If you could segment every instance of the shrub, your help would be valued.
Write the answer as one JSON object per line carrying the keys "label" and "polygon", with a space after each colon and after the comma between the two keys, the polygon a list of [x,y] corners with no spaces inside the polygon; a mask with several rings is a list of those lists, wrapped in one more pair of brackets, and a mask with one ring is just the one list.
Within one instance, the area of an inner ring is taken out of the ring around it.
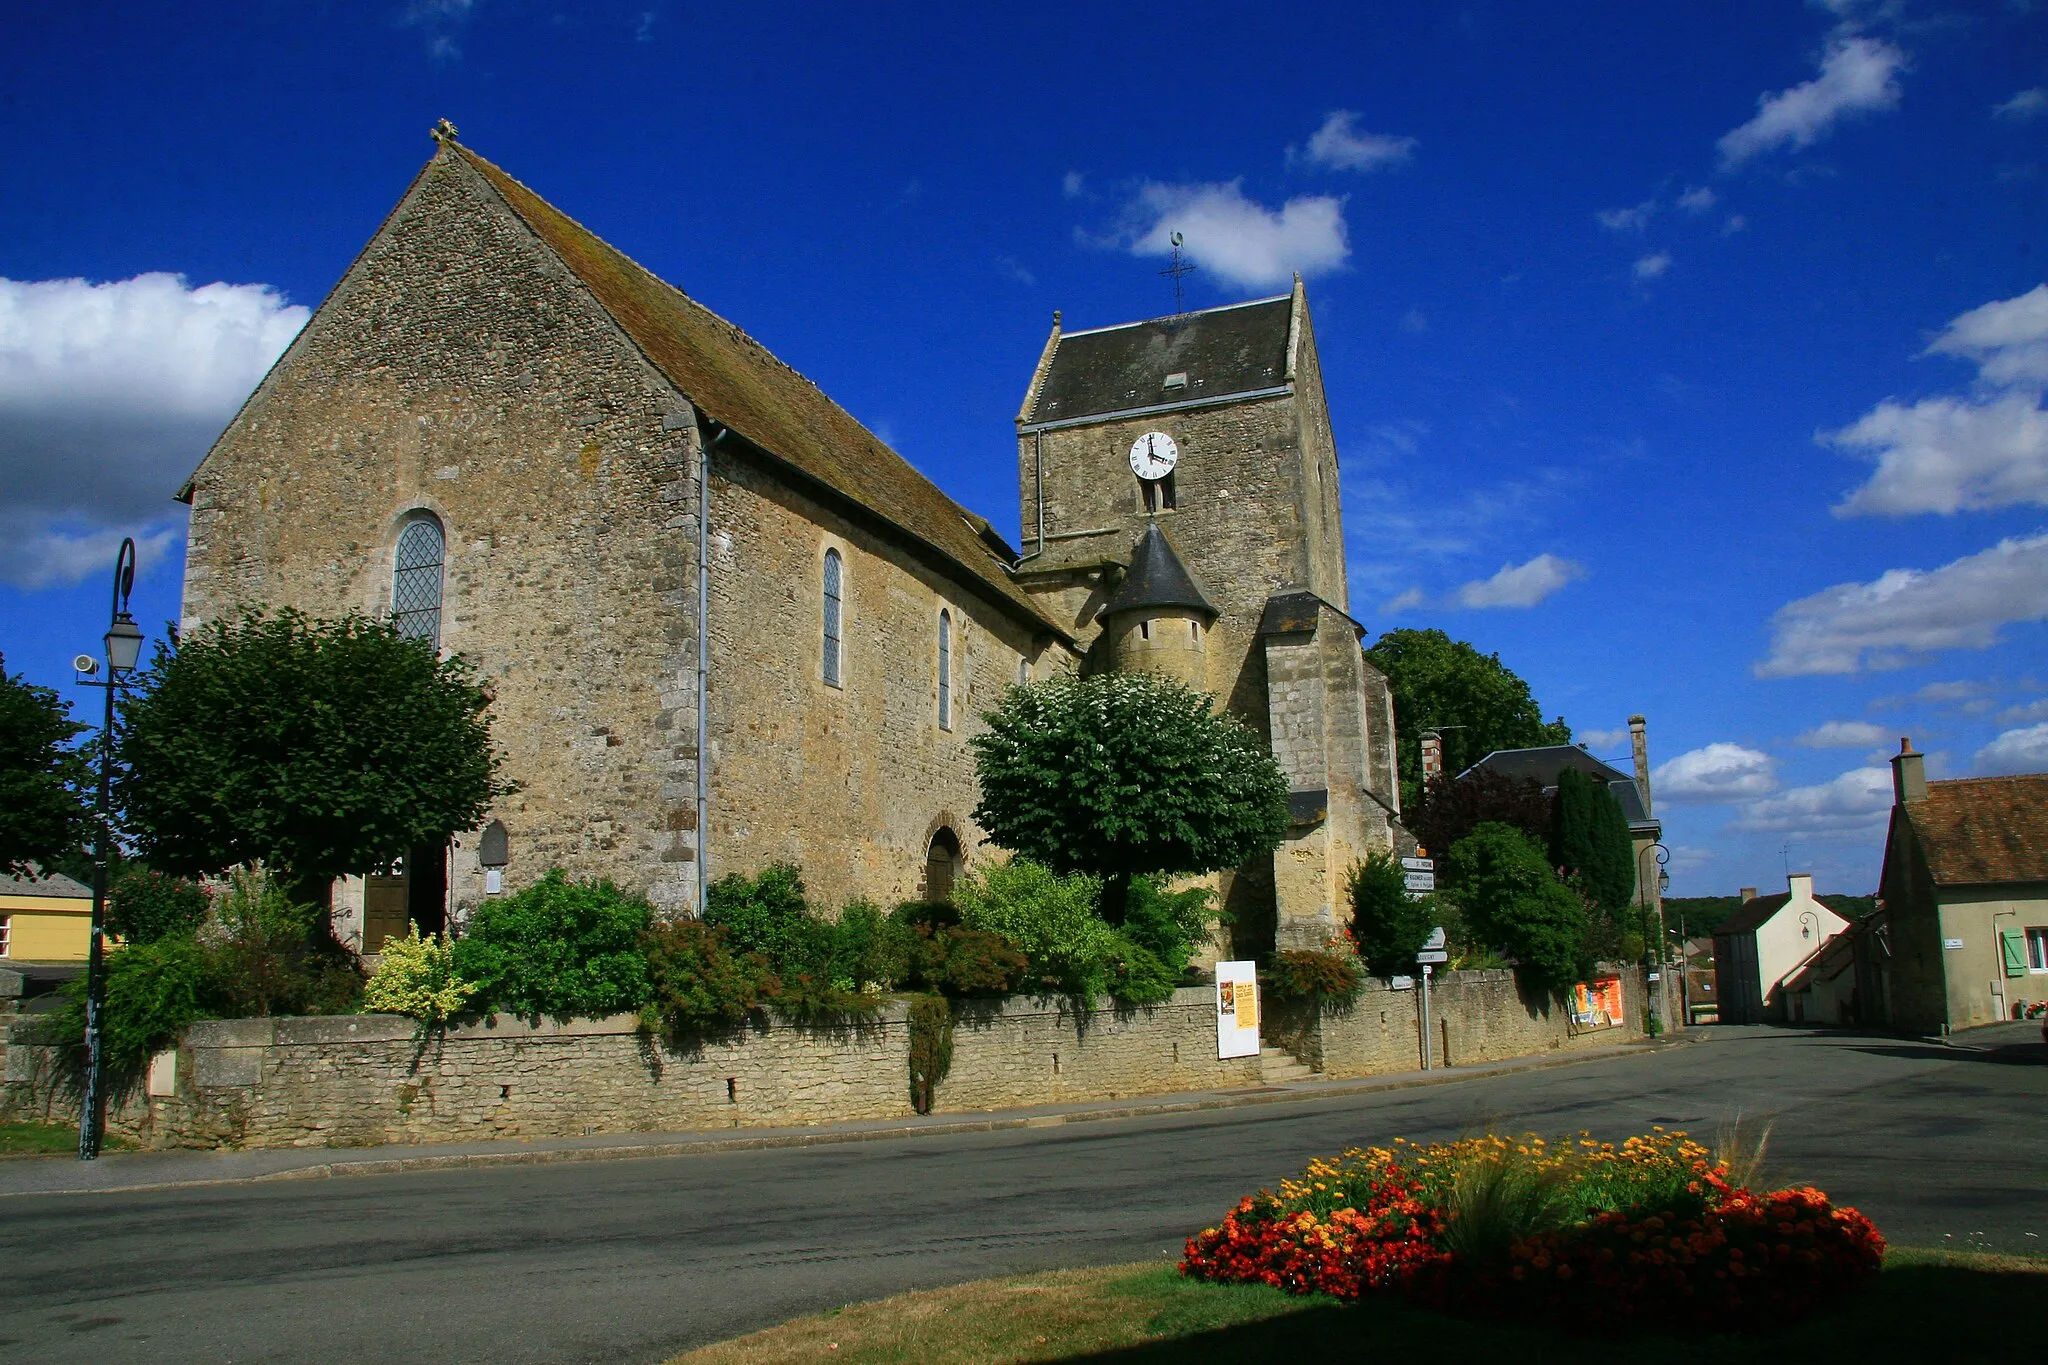
{"label": "shrub", "polygon": [[655,923],[641,935],[647,960],[650,994],[642,1019],[678,1042],[739,1025],[767,999],[777,984],[763,954],[733,954],[723,929],[698,920]]}
{"label": "shrub", "polygon": [[479,1004],[528,1016],[595,1017],[638,1008],[648,1000],[648,962],[639,938],[652,922],[651,908],[645,900],[627,896],[608,880],[573,883],[556,867],[538,882],[504,898],[487,900],[471,917],[464,937],[455,944],[455,965],[460,976],[477,984]]}
{"label": "shrub", "polygon": [[1120,931],[1134,944],[1155,956],[1176,985],[1184,975],[1196,950],[1202,945],[1217,917],[1212,890],[1198,885],[1179,891],[1165,891],[1154,877],[1133,878]]}
{"label": "shrub", "polygon": [[[102,1050],[106,1073],[116,1092],[138,1081],[153,1055],[175,1044],[191,1023],[214,1015],[207,1006],[209,961],[197,942],[189,935],[129,946],[106,956],[105,1007],[102,1019]],[[82,976],[64,985],[65,1006],[52,1017],[42,1037],[59,1048],[62,1062],[74,1085],[82,1080],[88,1059],[85,1054],[85,981]]]}
{"label": "shrub", "polygon": [[941,995],[921,994],[912,997],[908,1013],[910,1098],[916,1113],[927,1114],[933,1109],[937,1085],[948,1075],[952,1059],[954,1026],[950,1002]]}
{"label": "shrub", "polygon": [[235,869],[198,938],[207,960],[206,989],[210,1004],[221,1018],[266,1017],[275,1014],[325,1014],[351,1012],[357,1005],[364,982],[352,956],[329,936],[319,907],[293,900],[281,884],[259,865]]}
{"label": "shrub", "polygon": [[439,1025],[462,1010],[479,988],[456,973],[454,948],[446,933],[421,938],[416,924],[410,927],[407,937],[386,939],[377,970],[364,988],[363,1003],[369,1010],[410,1016],[430,1025]]}
{"label": "shrub", "polygon": [[724,929],[732,952],[763,954],[778,973],[808,972],[814,975],[829,974],[833,949],[831,926],[811,914],[800,869],[790,864],[773,864],[753,879],[737,872],[718,879],[710,887],[704,922]]}
{"label": "shrub", "polygon": [[1482,942],[1510,956],[1533,985],[1554,991],[1589,976],[1593,965],[1588,947],[1589,921],[1579,898],[1553,875],[1542,848],[1522,832],[1502,824],[1486,822],[1452,848],[1444,861],[1445,875],[1470,932]]}
{"label": "shrub", "polygon": [[832,930],[829,972],[833,981],[850,990],[891,990],[902,984],[910,975],[910,935],[870,902],[858,900],[847,903]]}
{"label": "shrub", "polygon": [[1342,1006],[1354,1002],[1364,987],[1365,973],[1358,959],[1350,953],[1331,950],[1286,950],[1276,954],[1263,975],[1262,989],[1274,1002],[1305,1002],[1323,1006]]}
{"label": "shrub", "polygon": [[1374,852],[1352,868],[1347,884],[1352,916],[1351,938],[1370,973],[1383,977],[1413,974],[1416,955],[1436,924],[1434,899],[1411,899],[1406,889],[1404,869],[1392,853]]}
{"label": "shrub", "polygon": [[208,916],[212,903],[204,887],[191,880],[133,866],[114,881],[109,893],[106,928],[130,945],[154,943],[167,938],[195,933]]}
{"label": "shrub", "polygon": [[1028,985],[1084,998],[1104,993],[1110,983],[1112,960],[1119,956],[1120,938],[1095,912],[1101,890],[1098,878],[1085,874],[1058,875],[1040,864],[1019,857],[963,879],[955,888],[954,899],[965,926],[995,934],[1016,945],[1029,961]]}
{"label": "shrub", "polygon": [[952,997],[990,997],[1010,994],[1024,978],[1030,966],[1025,955],[1006,939],[994,933],[955,925],[924,937],[929,962],[923,974],[926,985]]}

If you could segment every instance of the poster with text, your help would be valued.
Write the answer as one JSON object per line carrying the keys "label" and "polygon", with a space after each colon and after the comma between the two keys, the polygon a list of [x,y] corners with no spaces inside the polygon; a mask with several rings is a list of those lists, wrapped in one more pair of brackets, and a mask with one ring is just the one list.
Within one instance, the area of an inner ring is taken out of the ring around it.
{"label": "poster with text", "polygon": [[1578,983],[1572,988],[1571,1013],[1573,1024],[1582,1029],[1622,1027],[1625,1018],[1622,982],[1617,978],[1605,978],[1592,983]]}
{"label": "poster with text", "polygon": [[1254,1056],[1260,1053],[1259,1016],[1259,998],[1254,963],[1247,961],[1217,963],[1215,968],[1218,1051],[1219,1059]]}

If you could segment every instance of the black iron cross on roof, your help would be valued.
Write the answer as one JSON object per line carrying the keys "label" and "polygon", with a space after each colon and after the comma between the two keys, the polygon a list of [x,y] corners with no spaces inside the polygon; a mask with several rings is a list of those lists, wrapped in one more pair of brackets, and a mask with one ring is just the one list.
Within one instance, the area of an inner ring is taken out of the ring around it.
{"label": "black iron cross on roof", "polygon": [[1182,258],[1183,236],[1178,230],[1171,233],[1172,264],[1158,273],[1172,278],[1175,296],[1175,317],[1185,313],[1183,297],[1184,293],[1183,276],[1198,269],[1194,265],[1185,263]]}

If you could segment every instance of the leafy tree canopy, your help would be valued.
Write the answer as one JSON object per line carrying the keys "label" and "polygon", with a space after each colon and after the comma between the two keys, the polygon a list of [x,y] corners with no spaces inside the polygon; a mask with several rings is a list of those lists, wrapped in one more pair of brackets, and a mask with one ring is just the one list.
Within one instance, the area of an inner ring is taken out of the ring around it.
{"label": "leafy tree canopy", "polygon": [[1081,677],[1073,675],[1011,688],[972,742],[982,795],[974,816],[1001,846],[1061,873],[1085,872],[1105,879],[1105,907],[1120,919],[1130,877],[1143,874],[1192,875],[1241,866],[1275,849],[1287,829],[1287,782],[1264,742],[1236,719],[1213,709],[1211,697],[1156,674],[1134,673]]}
{"label": "leafy tree canopy", "polygon": [[67,746],[85,727],[69,719],[69,706],[52,689],[30,685],[20,675],[8,676],[0,658],[0,872],[24,874],[32,863],[51,871],[59,859],[76,848],[85,836],[87,818],[80,794],[89,781],[82,754]]}
{"label": "leafy tree canopy", "polygon": [[461,657],[440,660],[427,645],[400,637],[392,625],[359,615],[321,621],[288,610],[271,616],[254,611],[204,627],[172,648],[160,644],[151,668],[122,705],[120,800],[129,830],[150,866],[180,874],[213,872],[236,864],[262,862],[303,880],[321,881],[382,865],[479,823],[493,800],[513,789],[497,775],[499,757],[491,747],[488,693]]}
{"label": "leafy tree canopy", "polygon": [[1489,768],[1475,770],[1461,779],[1449,774],[1441,775],[1423,790],[1418,805],[1403,804],[1403,821],[1428,851],[1443,853],[1483,822],[1510,824],[1536,839],[1548,840],[1553,801],[1539,782],[1531,778],[1511,776]]}
{"label": "leafy tree canopy", "polygon": [[1593,966],[1589,943],[1591,925],[1579,897],[1555,878],[1543,847],[1521,831],[1503,824],[1485,823],[1454,845],[1439,865],[1469,931],[1481,941],[1513,959],[1530,984],[1554,991],[1588,977]]}
{"label": "leafy tree canopy", "polygon": [[1482,654],[1469,643],[1453,640],[1440,630],[1399,629],[1387,632],[1365,653],[1388,678],[1394,697],[1398,736],[1397,757],[1404,811],[1417,804],[1420,793],[1420,736],[1425,729],[1441,729],[1446,773],[1455,775],[1494,750],[1569,743],[1572,733],[1561,717],[1546,723],[1527,683],[1501,663],[1498,654]]}
{"label": "leafy tree canopy", "polygon": [[1616,799],[1603,783],[1576,768],[1566,767],[1560,774],[1549,825],[1548,849],[1551,862],[1564,876],[1576,877],[1585,891],[1602,909],[1613,915],[1629,907],[1635,888],[1634,857],[1627,821]]}
{"label": "leafy tree canopy", "polygon": [[1434,899],[1411,899],[1406,889],[1404,870],[1392,853],[1374,852],[1352,869],[1348,883],[1352,909],[1352,937],[1359,954],[1373,974],[1385,977],[1410,974],[1415,970],[1415,957],[1437,921]]}

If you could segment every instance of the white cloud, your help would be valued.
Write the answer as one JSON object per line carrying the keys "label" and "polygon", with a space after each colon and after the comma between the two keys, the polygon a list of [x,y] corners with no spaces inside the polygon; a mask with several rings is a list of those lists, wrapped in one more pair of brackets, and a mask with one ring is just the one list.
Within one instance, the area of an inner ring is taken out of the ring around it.
{"label": "white cloud", "polygon": [[1068,199],[1077,199],[1083,196],[1085,185],[1085,174],[1078,171],[1067,171],[1062,178],[1062,195]]}
{"label": "white cloud", "polygon": [[1794,742],[1806,748],[1863,748],[1883,743],[1891,737],[1891,732],[1884,727],[1870,722],[1854,721],[1829,721],[1802,734]]}
{"label": "white cloud", "polygon": [[72,580],[109,562],[120,534],[137,533],[161,548],[163,527],[183,514],[168,501],[251,390],[307,320],[308,309],[289,305],[269,286],[212,284],[190,289],[178,276],[156,273],[101,285],[75,279],[22,282],[0,279],[0,508],[6,508],[6,536],[0,540],[0,579],[28,589]]}
{"label": "white cloud", "polygon": [[2030,702],[2011,706],[1999,714],[1999,723],[2007,725],[2015,725],[2029,722],[2048,721],[2048,697]]}
{"label": "white cloud", "polygon": [[1416,138],[1362,131],[1357,126],[1358,113],[1340,109],[1330,113],[1309,140],[1304,151],[1288,148],[1288,158],[1340,170],[1371,171],[1409,161],[1418,143]]}
{"label": "white cloud", "polygon": [[1533,607],[1568,584],[1585,576],[1585,570],[1577,563],[1545,552],[1519,565],[1505,565],[1490,578],[1468,582],[1456,591],[1455,600],[1459,606],[1470,609]]}
{"label": "white cloud", "polygon": [[1724,135],[1717,143],[1724,169],[1732,169],[1760,154],[1782,147],[1805,148],[1825,136],[1841,118],[1854,113],[1892,109],[1902,98],[1897,78],[1906,65],[1906,54],[1887,41],[1838,29],[1830,40],[1816,77],[1782,91],[1760,95],[1755,117]]}
{"label": "white cloud", "polygon": [[1680,804],[1709,804],[1733,802],[1761,796],[1777,787],[1773,761],[1768,754],[1733,743],[1718,742],[1679,755],[1658,766],[1652,773],[1651,788],[1659,801]]}
{"label": "white cloud", "polygon": [[1746,230],[1749,222],[1744,214],[1733,214],[1725,222],[1722,229],[1722,236],[1731,236]]}
{"label": "white cloud", "polygon": [[1974,767],[1981,773],[1997,775],[2048,772],[2048,722],[2002,732],[1975,754]]}
{"label": "white cloud", "polygon": [[1878,468],[1835,509],[1838,515],[1903,515],[1991,509],[2022,504],[2048,505],[2048,414],[2040,403],[2048,380],[2048,284],[2024,294],[1980,306],[1954,318],[1922,353],[1962,357],[1978,365],[1977,395],[1942,395],[1908,405],[1889,398],[1846,428],[1820,434],[1817,439],[1840,448],[1869,452]]}
{"label": "white cloud", "polygon": [[1882,825],[1894,801],[1890,768],[1873,766],[1850,770],[1823,784],[1793,788],[1747,805],[1730,826],[1742,830],[1782,833],[1831,834],[1866,831]]}
{"label": "white cloud", "polygon": [[1163,256],[1170,254],[1172,232],[1184,234],[1184,253],[1200,267],[1231,284],[1250,287],[1284,286],[1295,272],[1311,275],[1341,268],[1349,254],[1342,199],[1330,196],[1306,196],[1289,199],[1277,212],[1245,197],[1239,180],[1222,183],[1170,184],[1151,182],[1143,184],[1130,211],[1129,249],[1134,255]]}
{"label": "white cloud", "polygon": [[1630,731],[1624,727],[1613,729],[1580,729],[1575,732],[1578,739],[1598,748],[1612,748],[1621,744],[1629,739]]}
{"label": "white cloud", "polygon": [[1633,275],[1638,280],[1658,279],[1666,274],[1671,264],[1671,257],[1668,252],[1659,251],[1639,258],[1633,265]]}
{"label": "white cloud", "polygon": [[2020,91],[1993,109],[1993,116],[2017,122],[2029,121],[2048,112],[2048,88],[2036,87]]}
{"label": "white cloud", "polygon": [[1381,610],[1388,614],[1393,614],[1413,610],[1425,605],[1428,599],[1426,594],[1420,588],[1411,588],[1384,603]]}
{"label": "white cloud", "polygon": [[1988,303],[1957,316],[1927,348],[1927,353],[1955,355],[1978,363],[1980,382],[2002,386],[2048,386],[2048,284],[2041,284],[2024,294]]}
{"label": "white cloud", "polygon": [[419,30],[425,37],[429,55],[438,59],[451,59],[461,56],[457,38],[470,18],[476,0],[411,0],[398,20],[402,25]]}
{"label": "white cloud", "polygon": [[1689,187],[1676,201],[1679,207],[1691,213],[1701,213],[1715,206],[1718,201],[1716,193],[1711,187],[1704,186]]}
{"label": "white cloud", "polygon": [[1612,231],[1623,232],[1640,232],[1646,227],[1658,208],[1657,200],[1651,199],[1631,207],[1598,211],[1596,217],[1602,226]]}
{"label": "white cloud", "polygon": [[1843,673],[1900,666],[1940,649],[1987,648],[1998,643],[2002,625],[2048,619],[2048,533],[2025,538],[2008,538],[1986,550],[1932,570],[1893,569],[1869,583],[1844,583],[1787,604],[1774,614],[1771,652],[1754,670],[1760,678]]}

